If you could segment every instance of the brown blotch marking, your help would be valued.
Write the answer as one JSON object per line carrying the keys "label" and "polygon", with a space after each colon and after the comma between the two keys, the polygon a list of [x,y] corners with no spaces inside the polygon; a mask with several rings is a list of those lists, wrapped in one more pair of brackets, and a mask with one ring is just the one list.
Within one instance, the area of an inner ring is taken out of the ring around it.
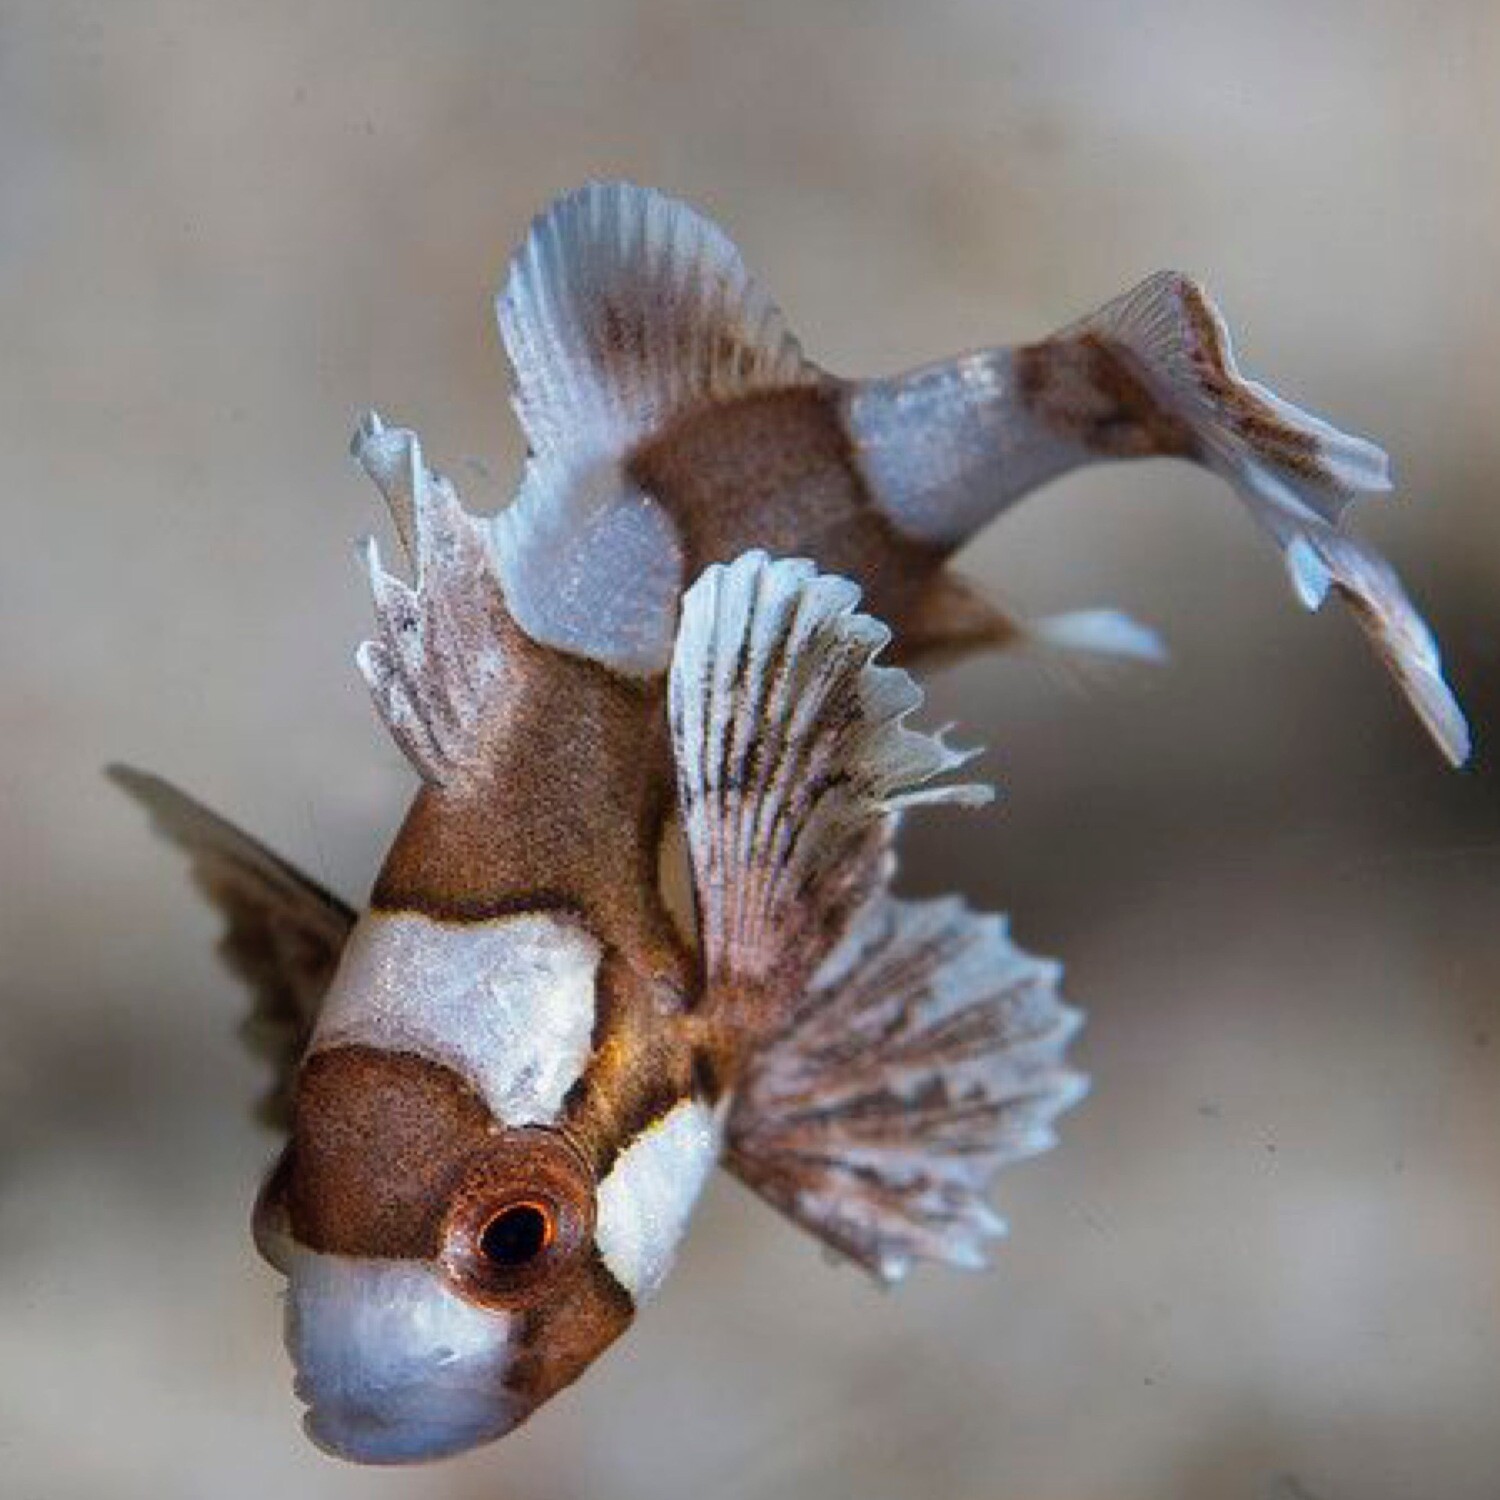
{"label": "brown blotch marking", "polygon": [[656,864],[662,828],[673,807],[674,778],[665,708],[665,679],[629,680],[596,663],[536,645],[517,631],[518,685],[497,714],[487,774],[453,786],[425,786],[417,794],[375,885],[370,905],[382,911],[412,910],[444,920],[471,921],[551,909],[572,911],[604,944],[626,946],[656,972],[681,979],[684,967],[680,943],[657,893]]}
{"label": "brown blotch marking", "polygon": [[627,1291],[617,1282],[595,1250],[567,1282],[565,1294],[557,1303],[519,1314],[505,1386],[537,1405],[576,1380],[597,1356],[629,1327],[636,1309]]}
{"label": "brown blotch marking", "polygon": [[1314,433],[1290,426],[1276,410],[1229,373],[1229,357],[1219,327],[1202,292],[1192,284],[1184,281],[1179,287],[1182,309],[1193,339],[1192,359],[1199,379],[1220,406],[1225,420],[1269,461],[1305,477],[1326,482],[1330,478],[1322,461],[1319,441]]}
{"label": "brown blotch marking", "polygon": [[1188,424],[1167,408],[1130,365],[1128,352],[1098,334],[1085,333],[1022,347],[1014,355],[1019,398],[1048,428],[1100,455],[1120,459],[1145,456],[1193,456],[1198,443]]}
{"label": "brown blotch marking", "polygon": [[[1023,347],[1014,354],[1020,400],[1050,429],[1102,456],[1121,459],[1146,456],[1203,457],[1202,443],[1189,424],[1158,397],[1149,384],[1153,373],[1141,355],[1107,335],[1086,331]],[[1227,350],[1212,311],[1199,289],[1184,280],[1176,284],[1177,298],[1188,336],[1188,354],[1194,379],[1215,406],[1217,419],[1250,443],[1263,460],[1310,479],[1328,480],[1316,435],[1293,426],[1242,381],[1231,376]]]}
{"label": "brown blotch marking", "polygon": [[637,449],[626,466],[631,479],[666,508],[680,529],[689,581],[711,562],[726,562],[757,546],[776,556],[809,556],[822,571],[849,576],[864,590],[863,608],[890,624],[900,639],[906,617],[920,613],[923,601],[949,550],[903,537],[872,501],[843,419],[844,385],[831,379],[819,385],[765,390],[695,409],[673,421]]}
{"label": "brown blotch marking", "polygon": [[496,1124],[481,1097],[452,1070],[415,1055],[362,1046],[346,1046],[313,1053],[303,1065],[295,1094],[292,1155],[288,1200],[292,1231],[300,1243],[316,1251],[379,1258],[431,1258],[440,1249],[442,1221],[467,1161],[491,1139]]}

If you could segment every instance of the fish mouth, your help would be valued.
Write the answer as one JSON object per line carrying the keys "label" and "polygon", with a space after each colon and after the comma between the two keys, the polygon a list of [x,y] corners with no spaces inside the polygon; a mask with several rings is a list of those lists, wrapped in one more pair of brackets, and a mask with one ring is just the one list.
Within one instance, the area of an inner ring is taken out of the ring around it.
{"label": "fish mouth", "polygon": [[525,1415],[522,1402],[490,1402],[482,1411],[453,1406],[439,1412],[428,1400],[420,1400],[413,1409],[384,1400],[377,1406],[350,1401],[332,1401],[310,1404],[302,1419],[303,1432],[320,1451],[344,1461],[373,1466],[404,1466],[447,1458],[496,1440],[517,1425]]}
{"label": "fish mouth", "polygon": [[400,1465],[444,1458],[502,1437],[520,1422],[535,1404],[505,1384],[512,1357],[510,1316],[476,1307],[458,1298],[433,1268],[421,1262],[373,1260],[314,1252],[298,1247],[292,1256],[286,1306],[286,1342],[295,1370],[294,1392],[307,1408],[302,1427],[315,1445],[332,1456],[361,1464]]}

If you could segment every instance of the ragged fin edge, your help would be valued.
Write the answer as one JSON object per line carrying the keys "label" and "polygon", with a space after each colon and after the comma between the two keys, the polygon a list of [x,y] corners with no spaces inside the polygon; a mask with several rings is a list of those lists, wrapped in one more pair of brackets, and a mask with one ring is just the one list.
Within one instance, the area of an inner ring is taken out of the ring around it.
{"label": "ragged fin edge", "polygon": [[758,389],[813,383],[822,377],[805,359],[778,309],[747,269],[736,247],[718,226],[684,202],[625,182],[598,182],[561,197],[537,218],[515,259],[496,307],[499,326],[515,377],[515,409],[535,454],[545,457],[586,450],[622,458],[635,443],[692,406]]}
{"label": "ragged fin edge", "polygon": [[1064,1066],[1065,1051],[1083,1018],[1059,997],[1060,964],[1029,955],[1011,943],[1004,917],[973,913],[957,898],[907,903],[882,894],[872,901],[819,971],[785,1024],[754,1055],[729,1117],[727,1164],[747,1185],[833,1249],[887,1284],[900,1280],[918,1258],[973,1269],[988,1264],[987,1247],[1007,1226],[985,1200],[990,1180],[1007,1164],[1049,1149],[1055,1142],[1054,1120],[1086,1093],[1086,1079]]}
{"label": "ragged fin edge", "polygon": [[356,917],[351,907],[244,832],[160,777],[117,763],[106,768],[107,777],[147,811],[154,832],[189,855],[194,883],[227,923],[217,950],[230,971],[250,989],[254,1006],[239,1031],[247,1046],[274,1068],[274,1083],[256,1111],[264,1123],[283,1128],[287,1125],[293,1076]]}
{"label": "ragged fin edge", "polygon": [[513,628],[483,522],[466,513],[451,482],[427,470],[417,436],[406,429],[390,428],[373,412],[361,422],[351,446],[353,455],[381,490],[412,563],[413,582],[409,585],[384,570],[375,539],[366,537],[360,549],[369,580],[379,637],[362,644],[355,658],[388,730],[421,776],[431,784],[456,783],[477,775],[486,765],[486,746],[517,670],[504,644],[507,631]]}
{"label": "ragged fin edge", "polygon": [[1371,548],[1338,530],[1346,507],[1357,497],[1391,490],[1389,456],[1374,443],[1342,431],[1285,400],[1238,370],[1226,321],[1202,287],[1181,273],[1162,271],[1069,330],[1072,335],[1099,333],[1131,353],[1138,372],[1174,417],[1188,422],[1201,461],[1230,481],[1283,551],[1295,590],[1305,606],[1315,611],[1331,588],[1342,596],[1445,757],[1456,767],[1467,761],[1472,743],[1464,714],[1444,677],[1439,648],[1391,567]]}
{"label": "ragged fin edge", "polygon": [[1372,441],[1344,432],[1240,372],[1226,321],[1201,284],[1178,271],[1158,272],[1058,336],[1058,340],[1097,334],[1124,347],[1171,417],[1186,424],[1200,450],[1196,455],[1248,498],[1293,514],[1313,514],[1336,525],[1348,503],[1361,495],[1388,492],[1392,487],[1388,454]]}
{"label": "ragged fin edge", "polygon": [[805,384],[821,379],[726,235],[692,208],[663,194],[624,183],[593,183],[558,200],[534,223],[497,301],[497,317],[515,380],[514,406],[533,450],[518,497],[493,523],[497,559],[510,608],[526,633],[544,644],[590,658],[627,675],[651,676],[669,660],[684,577],[680,537],[668,513],[632,481],[626,469],[631,451],[685,412],[751,391]]}
{"label": "ragged fin edge", "polygon": [[855,611],[860,590],[845,578],[818,574],[811,562],[752,551],[725,565],[711,565],[686,594],[669,679],[669,708],[678,775],[679,803],[693,870],[710,1005],[738,1011],[749,1026],[763,1025],[791,1003],[857,911],[886,877],[895,817],[903,808],[936,803],[980,804],[993,796],[988,786],[936,782],[972,757],[905,723],[923,696],[914,681],[901,669],[872,665],[891,633],[881,622]]}

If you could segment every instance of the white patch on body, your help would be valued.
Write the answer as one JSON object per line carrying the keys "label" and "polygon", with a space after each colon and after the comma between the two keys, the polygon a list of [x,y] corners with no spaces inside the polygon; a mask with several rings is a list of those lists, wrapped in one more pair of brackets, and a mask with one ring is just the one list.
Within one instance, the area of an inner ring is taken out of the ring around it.
{"label": "white patch on body", "polygon": [[668,1273],[696,1200],[720,1151],[719,1117],[706,1104],[694,1099],[684,1099],[653,1123],[622,1151],[597,1191],[596,1244],[607,1267],[638,1306],[655,1294]]}
{"label": "white patch on body", "polygon": [[296,1393],[308,1406],[305,1428],[320,1448],[367,1464],[415,1462],[457,1452],[504,1434],[526,1414],[529,1403],[503,1386],[510,1356],[511,1316],[472,1305],[453,1292],[433,1269],[415,1261],[382,1261],[313,1252],[299,1247],[290,1256],[285,1338],[297,1371]]}
{"label": "white patch on body", "polygon": [[507,1126],[550,1123],[558,1117],[565,1096],[588,1064],[596,1009],[596,976],[601,946],[576,922],[556,914],[525,914],[474,924],[445,924],[417,914],[375,912],[364,915],[354,927],[313,1035],[313,1050],[356,1044],[412,1052],[454,1069],[481,1095],[499,1121]]}

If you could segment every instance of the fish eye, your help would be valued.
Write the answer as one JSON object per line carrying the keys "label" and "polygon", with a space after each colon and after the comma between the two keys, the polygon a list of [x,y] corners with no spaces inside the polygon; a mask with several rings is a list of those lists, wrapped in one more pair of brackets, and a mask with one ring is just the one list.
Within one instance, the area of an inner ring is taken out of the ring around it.
{"label": "fish eye", "polygon": [[507,1310],[528,1306],[551,1293],[581,1266],[593,1236],[595,1209],[594,1181],[591,1170],[575,1150],[551,1132],[522,1127],[478,1153],[456,1185],[443,1220],[439,1259],[452,1286],[463,1296],[485,1307]]}
{"label": "fish eye", "polygon": [[523,1200],[505,1206],[484,1225],[479,1235],[479,1250],[487,1262],[502,1270],[515,1270],[529,1265],[552,1245],[556,1232],[555,1219],[547,1206],[534,1200]]}

